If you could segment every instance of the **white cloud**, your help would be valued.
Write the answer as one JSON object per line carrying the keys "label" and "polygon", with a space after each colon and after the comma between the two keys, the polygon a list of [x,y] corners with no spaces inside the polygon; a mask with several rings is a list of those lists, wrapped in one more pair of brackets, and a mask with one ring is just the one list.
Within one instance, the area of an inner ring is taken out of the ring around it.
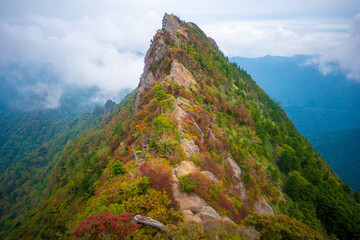
{"label": "white cloud", "polygon": [[345,44],[341,46],[333,52],[329,54],[329,58],[339,59],[340,64],[344,69],[348,71],[347,77],[355,80],[360,81],[360,12],[355,17],[352,25],[351,32],[351,36]]}
{"label": "white cloud", "polygon": [[340,67],[346,74],[347,78],[360,82],[360,12],[354,18],[350,28],[351,29],[351,33],[349,37],[336,46],[328,47],[327,51],[323,52],[321,56],[317,56],[310,60],[307,64],[316,64],[321,72],[324,74],[328,74],[334,71],[339,70],[331,63],[335,62],[338,63]]}
{"label": "white cloud", "polygon": [[[143,66],[143,56],[139,52],[145,53],[150,44],[150,40],[161,24],[161,17],[153,12],[149,13],[137,19],[124,15],[109,14],[90,19],[86,17],[73,21],[69,21],[53,18],[46,18],[38,16],[31,16],[26,24],[10,24],[3,21],[0,22],[0,53],[0,63],[4,74],[23,91],[32,91],[36,94],[36,86],[40,86],[44,95],[52,95],[50,86],[65,87],[97,87],[103,92],[113,96],[123,88],[135,88],[139,81]],[[24,73],[10,74],[9,69],[3,66],[9,66],[14,63],[19,64],[27,68],[46,65],[51,65],[51,69],[56,74],[55,83],[42,85],[43,79],[38,79],[38,82],[24,85],[20,84],[24,79]],[[45,86],[49,86],[49,94],[45,94]],[[53,100],[49,106],[56,106]]]}
{"label": "white cloud", "polygon": [[[348,36],[348,26],[340,24],[328,24],[303,22],[300,24],[290,21],[272,21],[239,21],[224,23],[211,24],[202,26],[207,34],[214,38],[226,55],[233,56],[258,57],[268,55],[291,56],[297,54],[322,54],[327,52],[329,48],[342,44]],[[333,29],[331,32],[327,29]]]}
{"label": "white cloud", "polygon": [[311,21],[294,22],[289,20],[277,21],[236,21],[224,23],[207,24],[202,26],[206,33],[215,39],[220,47],[226,55],[232,56],[255,57],[259,57],[267,55],[282,56],[292,56],[297,54],[312,55],[320,55],[305,64],[316,64],[323,74],[327,74],[335,70],[333,62],[339,63],[341,68],[346,72],[348,78],[353,80],[360,81],[360,12],[355,16],[352,24],[326,23]]}

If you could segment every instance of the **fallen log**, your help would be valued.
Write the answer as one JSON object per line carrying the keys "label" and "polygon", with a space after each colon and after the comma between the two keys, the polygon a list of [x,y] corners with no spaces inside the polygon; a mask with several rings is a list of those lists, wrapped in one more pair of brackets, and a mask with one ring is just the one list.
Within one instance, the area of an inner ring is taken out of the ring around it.
{"label": "fallen log", "polygon": [[166,230],[165,225],[158,221],[146,216],[139,215],[135,215],[134,219],[134,223],[135,222],[139,224],[143,224],[151,226],[158,228],[163,231],[166,232],[167,232],[167,228]]}

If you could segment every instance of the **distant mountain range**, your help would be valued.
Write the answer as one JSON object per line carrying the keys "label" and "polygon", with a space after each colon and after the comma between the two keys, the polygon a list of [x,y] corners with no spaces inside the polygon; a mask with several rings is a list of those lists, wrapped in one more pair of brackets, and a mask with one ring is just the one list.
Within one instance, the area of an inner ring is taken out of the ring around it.
{"label": "distant mountain range", "polygon": [[344,73],[336,63],[331,63],[326,67],[331,68],[331,72],[325,75],[319,71],[319,66],[313,62],[318,56],[297,55],[292,57],[287,57],[267,56],[259,58],[251,58],[235,57],[230,59],[248,72],[259,85],[276,101],[284,108],[287,114],[294,122],[296,127],[302,134],[308,138],[329,164],[339,175],[344,181],[349,183],[356,190],[360,190],[360,173],[355,166],[359,165],[359,152],[355,150],[359,145],[354,139],[359,131],[360,123],[360,83],[353,81],[347,79]]}

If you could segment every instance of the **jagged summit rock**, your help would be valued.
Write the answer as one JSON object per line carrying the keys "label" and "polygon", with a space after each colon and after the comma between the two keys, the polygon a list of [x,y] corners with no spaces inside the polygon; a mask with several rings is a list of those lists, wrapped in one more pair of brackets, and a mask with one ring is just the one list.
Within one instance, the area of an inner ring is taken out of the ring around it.
{"label": "jagged summit rock", "polygon": [[116,105],[116,102],[115,102],[111,100],[107,100],[107,101],[104,106],[104,113],[107,114],[108,114],[115,109]]}
{"label": "jagged summit rock", "polygon": [[[166,13],[163,18],[162,23],[162,30],[159,30],[154,37],[150,46],[146,54],[144,61],[144,69],[142,74],[140,80],[138,87],[138,94],[135,103],[135,112],[137,112],[140,99],[141,93],[152,84],[155,80],[159,80],[159,74],[163,75],[163,69],[158,70],[150,66],[158,65],[162,62],[166,54],[170,55],[169,54],[167,42],[165,42],[164,33],[166,32],[170,34],[173,41],[174,41],[179,45],[184,38],[188,40],[188,36],[185,29],[181,26],[186,23],[184,23],[178,19],[175,15]],[[180,81],[181,84],[188,85],[195,82],[195,81],[184,67],[174,59],[170,59],[168,64],[172,64],[171,67],[172,76],[175,81]]]}
{"label": "jagged summit rock", "polygon": [[169,14],[165,13],[165,14],[162,21],[162,28],[168,31],[172,34],[173,34],[177,31],[183,31],[183,28],[181,27],[179,19],[174,15],[173,14]]}

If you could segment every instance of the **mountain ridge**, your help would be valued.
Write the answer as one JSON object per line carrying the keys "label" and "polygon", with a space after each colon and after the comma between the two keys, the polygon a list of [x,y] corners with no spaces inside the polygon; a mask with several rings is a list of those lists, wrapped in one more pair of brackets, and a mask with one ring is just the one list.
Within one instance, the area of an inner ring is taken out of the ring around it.
{"label": "mountain ridge", "polygon": [[168,227],[166,231],[145,226],[135,232],[133,237],[141,238],[248,239],[270,238],[303,239],[321,239],[334,235],[342,239],[359,237],[359,205],[353,198],[354,192],[343,190],[342,183],[311,146],[309,142],[298,133],[292,122],[278,104],[272,101],[250,76],[229,61],[218,48],[195,24],[183,22],[177,16],[165,14],[163,28],[157,32],[146,55],[144,71],[140,79],[139,87],[126,97],[114,111],[104,117],[99,129],[80,136],[67,145],[53,169],[44,199],[39,205],[35,214],[15,228],[7,239],[22,238],[68,239],[89,217],[107,211],[117,215],[128,212],[145,215],[164,223]]}

